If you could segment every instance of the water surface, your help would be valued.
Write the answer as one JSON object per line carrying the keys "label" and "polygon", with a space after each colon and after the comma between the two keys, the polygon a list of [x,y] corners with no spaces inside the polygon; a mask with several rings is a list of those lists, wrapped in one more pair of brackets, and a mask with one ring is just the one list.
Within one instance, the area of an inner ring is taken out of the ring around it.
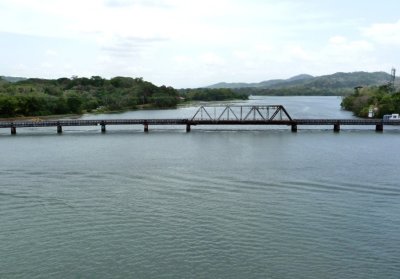
{"label": "water surface", "polygon": [[[1,156],[0,165],[0,278],[325,278],[400,278],[400,193],[398,167],[400,163],[399,130],[385,128],[384,133],[376,133],[373,127],[363,129],[345,128],[339,133],[333,133],[330,127],[319,129],[300,129],[298,133],[291,133],[290,128],[268,129],[261,127],[251,131],[243,126],[239,131],[228,128],[194,127],[191,133],[185,133],[184,127],[150,127],[150,133],[144,134],[141,127],[109,127],[104,135],[98,127],[66,128],[61,136],[53,128],[33,129],[19,129],[17,136],[10,136],[8,128],[0,131]],[[352,115],[339,109],[340,98],[332,97],[260,97],[246,102],[283,104],[294,118],[317,117],[348,118]],[[108,115],[87,115],[82,118],[186,118],[193,114],[195,107],[186,107],[176,110],[139,111]]]}

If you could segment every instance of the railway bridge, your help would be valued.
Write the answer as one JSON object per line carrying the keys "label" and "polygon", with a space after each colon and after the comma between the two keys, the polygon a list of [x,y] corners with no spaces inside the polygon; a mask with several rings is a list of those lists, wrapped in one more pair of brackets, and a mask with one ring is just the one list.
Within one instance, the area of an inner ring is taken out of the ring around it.
{"label": "railway bridge", "polygon": [[76,119],[42,120],[39,119],[31,120],[0,121],[0,128],[9,128],[12,134],[16,134],[17,128],[32,127],[56,127],[58,133],[62,133],[64,127],[95,126],[99,126],[102,132],[106,132],[106,126],[111,125],[143,125],[145,133],[149,131],[149,126],[154,125],[182,125],[186,126],[186,131],[190,132],[192,126],[203,126],[234,125],[239,126],[244,125],[279,126],[289,126],[292,132],[297,132],[299,126],[332,126],[334,132],[339,132],[342,126],[374,126],[376,131],[382,132],[385,125],[400,126],[400,120],[364,119],[296,119],[291,117],[285,108],[281,105],[247,105],[243,106],[233,105],[227,105],[223,106],[200,106],[192,117],[183,119],[178,118],[166,119],[111,119],[89,120]]}

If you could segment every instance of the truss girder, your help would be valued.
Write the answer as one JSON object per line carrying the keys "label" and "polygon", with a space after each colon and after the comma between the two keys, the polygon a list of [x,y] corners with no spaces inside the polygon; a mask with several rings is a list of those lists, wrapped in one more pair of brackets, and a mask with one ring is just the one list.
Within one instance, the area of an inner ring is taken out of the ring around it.
{"label": "truss girder", "polygon": [[228,105],[223,106],[200,106],[192,118],[192,120],[210,120],[214,121],[227,120],[243,121],[270,120],[268,121],[277,120],[292,120],[292,119],[286,110],[282,105],[250,105],[244,106]]}

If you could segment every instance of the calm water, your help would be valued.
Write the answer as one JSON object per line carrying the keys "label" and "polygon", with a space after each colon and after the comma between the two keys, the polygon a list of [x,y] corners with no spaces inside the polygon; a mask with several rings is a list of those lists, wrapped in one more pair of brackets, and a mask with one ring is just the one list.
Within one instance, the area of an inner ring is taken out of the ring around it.
{"label": "calm water", "polygon": [[[360,129],[346,128],[336,135],[330,127],[322,129],[301,129],[294,135],[287,126],[277,130],[262,129],[233,131],[230,127],[218,131],[208,128],[194,127],[191,133],[185,133],[184,127],[150,127],[150,133],[144,134],[141,127],[107,127],[107,134],[101,134],[99,127],[87,128],[65,128],[63,135],[57,135],[55,129],[18,129],[18,136],[10,136],[8,128],[0,131],[1,158],[0,163],[0,278],[400,278],[400,188],[399,184],[400,148],[400,130],[385,128],[383,133],[374,133],[374,127]],[[352,115],[339,110],[340,99],[333,97],[264,97],[247,102],[284,104],[293,117],[323,117],[348,118]],[[197,108],[187,107],[176,110],[141,111],[110,115],[87,115],[83,118],[176,117],[190,117]]]}

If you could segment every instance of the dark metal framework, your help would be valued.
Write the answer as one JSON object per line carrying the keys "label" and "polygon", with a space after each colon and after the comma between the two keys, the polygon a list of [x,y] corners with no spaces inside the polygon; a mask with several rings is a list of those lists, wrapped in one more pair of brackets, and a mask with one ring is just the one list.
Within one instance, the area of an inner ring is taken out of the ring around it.
{"label": "dark metal framework", "polygon": [[391,93],[394,93],[395,91],[395,83],[396,69],[394,68],[392,68],[391,73],[390,82],[389,80],[388,86]]}
{"label": "dark metal framework", "polygon": [[383,125],[400,126],[400,120],[364,119],[292,119],[286,110],[282,105],[249,105],[245,106],[229,105],[224,106],[201,106],[191,119],[114,119],[92,120],[45,120],[23,121],[0,121],[0,128],[11,128],[11,134],[16,134],[16,129],[26,127],[57,127],[57,133],[61,134],[64,126],[101,126],[101,132],[106,132],[106,125],[144,125],[144,132],[149,132],[149,125],[186,125],[186,132],[191,132],[191,126],[204,125],[286,125],[291,126],[292,132],[297,132],[298,125],[308,126],[317,125],[333,125],[334,132],[339,132],[341,125],[376,125],[375,131],[383,132]]}
{"label": "dark metal framework", "polygon": [[245,106],[229,105],[224,106],[200,106],[190,121],[200,120],[204,120],[219,121],[223,120],[244,121],[255,121],[259,120],[264,121],[283,120],[287,120],[292,121],[292,119],[286,110],[282,105],[249,105]]}

